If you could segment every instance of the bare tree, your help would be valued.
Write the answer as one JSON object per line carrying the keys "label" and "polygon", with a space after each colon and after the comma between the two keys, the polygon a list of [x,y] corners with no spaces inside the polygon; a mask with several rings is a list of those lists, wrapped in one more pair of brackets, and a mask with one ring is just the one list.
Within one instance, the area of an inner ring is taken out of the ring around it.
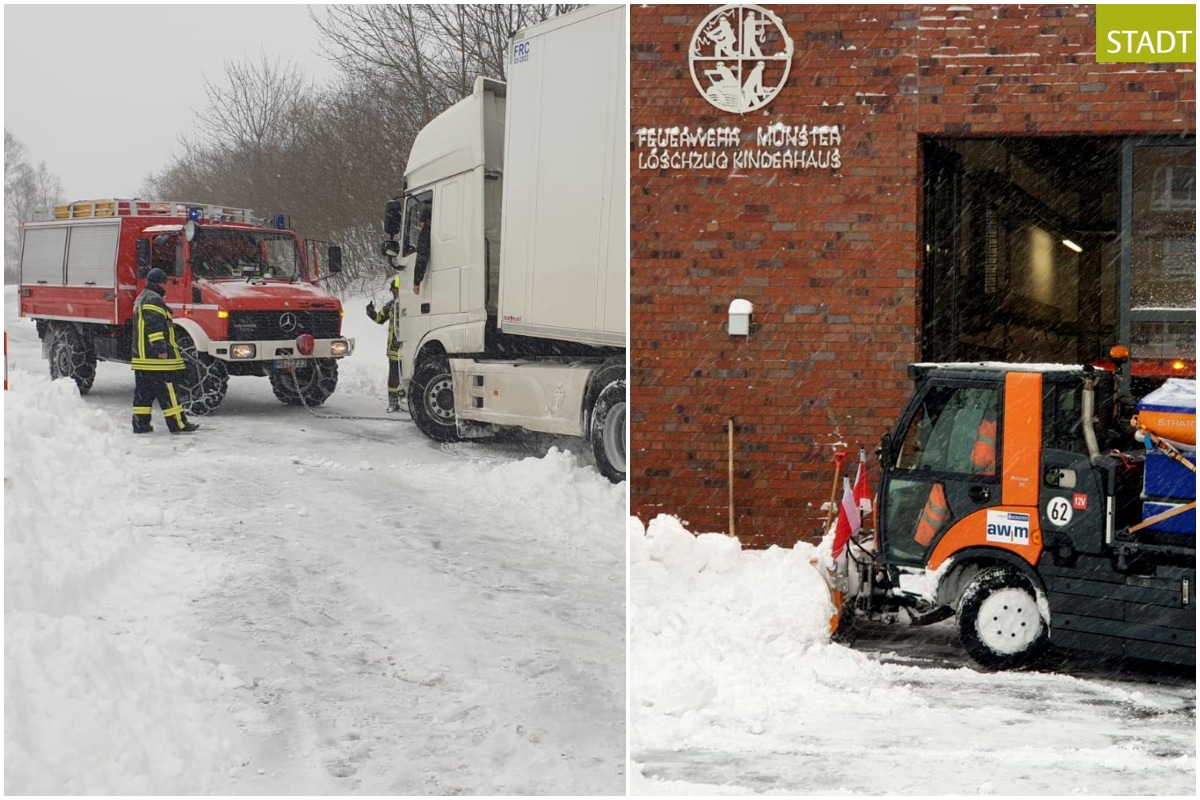
{"label": "bare tree", "polygon": [[323,38],[323,49],[345,74],[356,77],[409,111],[412,128],[418,129],[439,112],[471,91],[476,76],[505,78],[507,43],[517,30],[577,7],[573,5],[445,5],[394,5],[328,6],[323,19],[311,13]]}
{"label": "bare tree", "polygon": [[166,168],[146,179],[144,193],[164,198],[214,202],[250,207],[260,214],[287,212],[299,232],[344,244],[344,285],[376,280],[383,267],[377,251],[384,200],[398,193],[405,162],[417,133],[430,120],[471,91],[476,76],[504,77],[509,38],[515,31],[575,7],[564,5],[333,5],[320,17],[313,13],[327,55],[340,69],[340,81],[322,90],[310,86],[292,65],[266,61],[226,64],[222,82],[206,82],[207,105],[197,116],[197,134],[181,141],[182,151]]}
{"label": "bare tree", "polygon": [[9,130],[5,128],[4,240],[5,284],[19,281],[19,252],[20,240],[19,223],[30,219],[35,208],[41,206],[52,206],[62,202],[62,188],[58,177],[50,172],[43,161],[35,166],[29,163],[26,147],[15,138]]}
{"label": "bare tree", "polygon": [[256,206],[269,202],[275,195],[274,186],[285,151],[300,138],[306,113],[311,110],[308,102],[309,90],[302,75],[292,63],[270,62],[263,54],[257,63],[246,61],[224,63],[224,82],[204,81],[209,106],[197,115],[200,148],[210,154],[222,154],[228,159],[238,162],[244,178],[241,202]]}

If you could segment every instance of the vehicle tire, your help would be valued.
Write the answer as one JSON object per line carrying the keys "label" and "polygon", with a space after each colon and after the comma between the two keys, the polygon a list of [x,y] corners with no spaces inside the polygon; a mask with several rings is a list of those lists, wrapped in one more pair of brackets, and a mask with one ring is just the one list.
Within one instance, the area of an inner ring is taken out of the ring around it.
{"label": "vehicle tire", "polygon": [[296,368],[294,372],[286,370],[270,370],[269,379],[276,397],[282,402],[289,405],[303,405],[309,407],[317,407],[324,403],[336,389],[338,378],[338,365],[335,359],[316,359],[308,366]]}
{"label": "vehicle tire", "polygon": [[225,363],[205,353],[198,353],[191,336],[176,328],[176,337],[184,363],[184,372],[175,380],[179,399],[187,414],[201,416],[212,413],[222,402],[228,387],[228,373]]}
{"label": "vehicle tire", "polygon": [[960,638],[968,654],[982,667],[989,670],[1017,669],[1034,663],[1045,651],[1049,643],[1048,629],[1038,606],[1036,593],[1028,580],[1011,567],[998,566],[982,569],[963,590],[958,608],[958,623]]}
{"label": "vehicle tire", "polygon": [[600,392],[592,409],[588,437],[597,467],[604,476],[614,483],[626,480],[627,472],[627,410],[626,381],[622,378],[608,383]]}
{"label": "vehicle tire", "polygon": [[70,324],[52,325],[46,336],[46,348],[51,378],[55,380],[62,378],[70,378],[74,380],[81,395],[86,395],[93,385],[96,372],[97,358],[90,345],[80,333]]}
{"label": "vehicle tire", "polygon": [[453,390],[453,381],[448,362],[444,357],[423,358],[415,371],[409,386],[409,411],[417,427],[432,440],[440,442],[455,442],[460,440],[457,429]]}

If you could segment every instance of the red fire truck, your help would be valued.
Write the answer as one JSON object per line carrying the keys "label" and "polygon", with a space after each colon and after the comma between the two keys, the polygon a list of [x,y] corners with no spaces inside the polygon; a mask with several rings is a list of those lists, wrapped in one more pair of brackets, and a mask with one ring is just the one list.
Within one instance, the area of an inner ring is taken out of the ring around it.
{"label": "red fire truck", "polygon": [[98,200],[39,209],[21,227],[19,314],[35,320],[52,378],[70,377],[85,394],[94,382],[97,361],[130,362],[133,306],[150,268],[159,267],[170,276],[165,299],[172,310],[186,369],[178,387],[189,414],[208,414],[222,402],[230,375],[267,376],[278,399],[289,405],[319,405],[331,395],[337,384],[337,360],[352,353],[354,341],[341,335],[341,301],[320,287],[321,269],[331,274],[342,269],[339,246],[298,239],[282,214],[269,222],[255,218],[250,210],[174,201]]}

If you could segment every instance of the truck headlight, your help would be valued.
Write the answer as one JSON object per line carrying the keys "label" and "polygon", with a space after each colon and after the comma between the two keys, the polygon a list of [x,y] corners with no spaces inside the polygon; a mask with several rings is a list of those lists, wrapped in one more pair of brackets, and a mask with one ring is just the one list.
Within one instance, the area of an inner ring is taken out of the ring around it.
{"label": "truck headlight", "polygon": [[231,348],[230,353],[232,359],[253,359],[256,355],[256,345],[252,344],[234,344]]}
{"label": "truck headlight", "polygon": [[330,343],[330,352],[331,356],[344,356],[349,354],[349,342],[342,340],[337,340]]}

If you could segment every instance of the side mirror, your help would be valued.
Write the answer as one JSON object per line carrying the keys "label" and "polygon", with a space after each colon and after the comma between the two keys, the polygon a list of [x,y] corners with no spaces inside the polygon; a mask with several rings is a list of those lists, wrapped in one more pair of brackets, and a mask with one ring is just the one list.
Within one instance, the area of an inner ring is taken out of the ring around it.
{"label": "side mirror", "polygon": [[148,270],[151,263],[150,242],[144,239],[140,239],[136,241],[136,263],[139,270],[139,277],[145,277],[141,270]]}
{"label": "side mirror", "polygon": [[193,241],[195,238],[197,230],[197,225],[195,221],[190,219],[185,223],[184,232],[185,239],[189,242]]}
{"label": "side mirror", "polygon": [[339,273],[342,269],[342,248],[337,245],[332,245],[328,248],[327,259],[327,266],[329,273],[334,274]]}
{"label": "side mirror", "polygon": [[392,240],[387,240],[382,243],[381,248],[381,254],[386,257],[391,258],[399,257],[401,248],[399,242]]}
{"label": "side mirror", "polygon": [[401,231],[401,223],[404,205],[402,200],[391,200],[385,205],[384,224],[384,231],[390,238],[395,236]]}

